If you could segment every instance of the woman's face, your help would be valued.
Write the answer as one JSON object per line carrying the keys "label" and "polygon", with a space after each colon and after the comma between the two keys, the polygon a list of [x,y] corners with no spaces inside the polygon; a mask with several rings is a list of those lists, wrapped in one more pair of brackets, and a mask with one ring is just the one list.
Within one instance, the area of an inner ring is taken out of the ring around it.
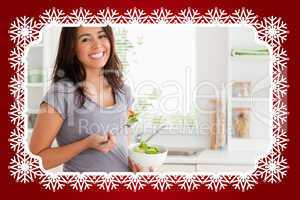
{"label": "woman's face", "polygon": [[108,60],[110,55],[111,47],[110,42],[108,37],[104,31],[101,27],[79,27],[77,30],[75,46],[75,53],[77,57],[82,64],[86,68],[100,69],[105,66]]}

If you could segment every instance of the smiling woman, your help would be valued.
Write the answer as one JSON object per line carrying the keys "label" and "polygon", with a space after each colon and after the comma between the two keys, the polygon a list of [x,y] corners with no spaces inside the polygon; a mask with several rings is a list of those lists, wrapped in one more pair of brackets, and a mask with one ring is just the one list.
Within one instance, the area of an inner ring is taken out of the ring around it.
{"label": "smiling woman", "polygon": [[[133,98],[129,87],[124,84],[122,73],[122,66],[115,50],[114,37],[111,27],[106,27],[66,27],[62,29],[57,56],[53,73],[53,83],[43,98],[31,138],[30,147],[32,153],[41,156],[44,168],[49,169],[57,166],[63,164],[63,171],[86,172],[111,172],[113,171],[118,172],[136,170],[141,169],[133,163],[128,161],[128,144],[129,130],[119,127],[126,122],[128,117],[127,112],[131,107],[133,102]],[[55,138],[59,146],[55,148],[50,147]],[[84,126],[81,125],[84,120]]]}

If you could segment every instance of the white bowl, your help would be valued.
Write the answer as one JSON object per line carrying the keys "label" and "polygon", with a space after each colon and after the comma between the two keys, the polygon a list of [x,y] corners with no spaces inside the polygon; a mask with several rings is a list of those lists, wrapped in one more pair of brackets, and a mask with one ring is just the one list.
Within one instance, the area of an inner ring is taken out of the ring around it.
{"label": "white bowl", "polygon": [[144,168],[154,167],[158,167],[163,164],[167,157],[167,152],[168,152],[167,148],[159,145],[152,145],[150,146],[158,147],[160,151],[159,153],[155,154],[147,154],[140,152],[135,152],[134,149],[135,147],[139,146],[140,143],[135,143],[130,145],[129,146],[129,151],[128,151],[130,159],[136,163],[140,165]]}

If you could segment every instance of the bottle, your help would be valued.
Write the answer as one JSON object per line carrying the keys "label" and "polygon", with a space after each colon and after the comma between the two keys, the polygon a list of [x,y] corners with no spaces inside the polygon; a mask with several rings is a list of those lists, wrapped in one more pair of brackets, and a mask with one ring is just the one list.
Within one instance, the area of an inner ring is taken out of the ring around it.
{"label": "bottle", "polygon": [[212,149],[216,149],[218,148],[217,143],[217,137],[216,139],[217,133],[217,112],[215,111],[211,111],[210,116],[210,148]]}
{"label": "bottle", "polygon": [[224,101],[220,99],[211,99],[211,101],[210,101],[213,106],[213,111],[211,111],[210,118],[210,148],[213,149],[217,149],[224,148],[226,144],[226,109]]}
{"label": "bottle", "polygon": [[250,119],[249,114],[250,108],[236,108],[235,110],[236,114],[236,118],[234,121],[235,136],[241,138],[248,138],[249,136],[250,128]]}

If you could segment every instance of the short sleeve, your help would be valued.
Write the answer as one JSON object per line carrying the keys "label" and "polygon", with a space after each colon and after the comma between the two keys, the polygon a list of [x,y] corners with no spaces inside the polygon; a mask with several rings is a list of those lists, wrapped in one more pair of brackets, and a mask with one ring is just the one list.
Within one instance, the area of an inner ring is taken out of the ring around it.
{"label": "short sleeve", "polygon": [[53,83],[46,93],[43,98],[41,104],[45,102],[52,107],[60,114],[63,119],[66,119],[67,115],[67,104],[65,92],[63,84],[57,83]]}
{"label": "short sleeve", "polygon": [[132,108],[133,102],[134,104],[134,99],[131,88],[127,85],[124,86],[126,100],[127,108],[127,109]]}

